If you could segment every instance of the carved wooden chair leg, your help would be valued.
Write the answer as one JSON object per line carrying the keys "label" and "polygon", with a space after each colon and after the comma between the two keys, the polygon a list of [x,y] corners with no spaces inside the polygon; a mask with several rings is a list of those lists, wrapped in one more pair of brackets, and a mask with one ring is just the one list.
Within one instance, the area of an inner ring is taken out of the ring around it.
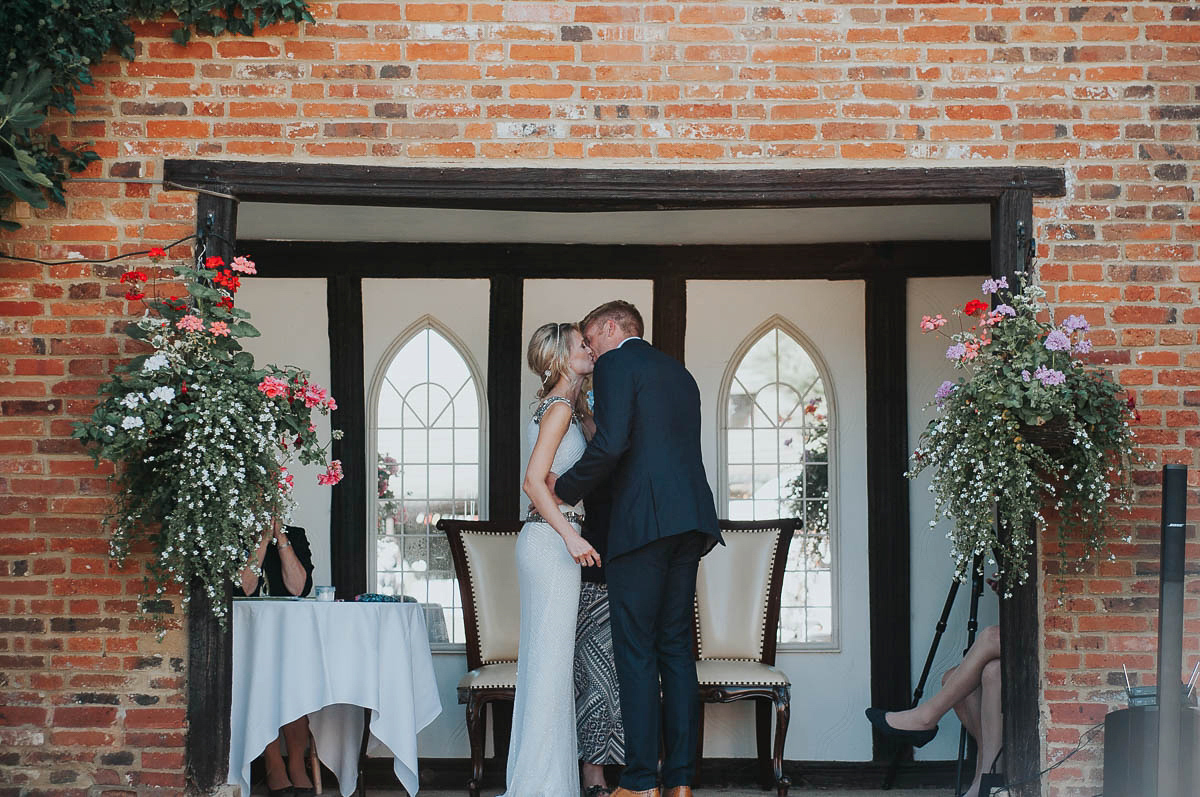
{"label": "carved wooden chair leg", "polygon": [[782,686],[775,689],[774,701],[775,705],[776,723],[773,757],[772,761],[777,790],[777,797],[787,797],[790,784],[790,779],[783,774],[783,758],[785,741],[790,718],[790,695],[788,686]]}
{"label": "carved wooden chair leg", "polygon": [[485,720],[486,706],[473,693],[468,696],[466,712],[468,732],[471,752],[472,776],[468,784],[469,797],[479,797],[483,773],[485,733]]}

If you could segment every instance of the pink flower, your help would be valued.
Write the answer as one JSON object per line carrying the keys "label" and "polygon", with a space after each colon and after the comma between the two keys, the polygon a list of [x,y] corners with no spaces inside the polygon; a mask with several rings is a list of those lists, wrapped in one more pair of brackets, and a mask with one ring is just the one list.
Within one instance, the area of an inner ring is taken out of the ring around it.
{"label": "pink flower", "polygon": [[337,408],[337,404],[332,396],[328,396],[325,402],[325,407],[330,411],[335,411]]}
{"label": "pink flower", "polygon": [[319,485],[327,486],[331,486],[335,485],[342,480],[344,474],[340,460],[333,460],[325,473],[317,475],[317,481]]}
{"label": "pink flower", "polygon": [[939,329],[947,324],[947,320],[942,314],[938,314],[932,317],[927,315],[923,316],[919,326],[923,332],[927,332]]}
{"label": "pink flower", "polygon": [[234,258],[230,264],[230,268],[235,271],[252,275],[257,274],[254,262],[243,256],[239,256]]}
{"label": "pink flower", "polygon": [[270,376],[265,376],[258,386],[258,390],[270,398],[274,398],[280,396],[288,396],[288,384],[285,380]]}
{"label": "pink flower", "polygon": [[965,351],[963,357],[963,361],[969,361],[975,359],[978,355],[980,347],[980,343],[975,341],[969,341],[965,343]]}
{"label": "pink flower", "polygon": [[316,406],[325,404],[329,399],[329,392],[315,383],[307,383],[300,392],[300,396],[303,400],[306,407],[311,408]]}
{"label": "pink flower", "polygon": [[315,433],[317,430],[315,424],[310,423],[308,429],[309,432],[311,432]]}
{"label": "pink flower", "polygon": [[188,314],[179,319],[176,323],[176,328],[187,331],[203,331],[205,328],[204,322],[199,316],[192,314]]}
{"label": "pink flower", "polygon": [[282,489],[285,485],[289,489],[294,487],[294,476],[288,471],[286,467],[281,467],[281,479],[280,486]]}
{"label": "pink flower", "polygon": [[210,331],[214,336],[229,336],[230,331],[227,323],[222,321],[211,322]]}

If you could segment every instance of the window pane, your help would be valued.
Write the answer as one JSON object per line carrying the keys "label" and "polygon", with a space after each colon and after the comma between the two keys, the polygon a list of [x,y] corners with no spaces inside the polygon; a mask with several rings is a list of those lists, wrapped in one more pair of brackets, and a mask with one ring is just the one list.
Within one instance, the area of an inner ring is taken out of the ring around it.
{"label": "window pane", "polygon": [[798,340],[777,326],[756,339],[735,367],[724,412],[726,515],[733,520],[767,519],[786,515],[802,519],[803,527],[792,544],[785,571],[778,642],[823,645],[833,641],[833,582],[829,543],[828,431],[831,421],[825,399],[826,388],[815,361]]}
{"label": "window pane", "polygon": [[465,642],[460,601],[448,542],[435,526],[438,519],[451,516],[477,519],[480,490],[480,404],[478,388],[467,361],[448,339],[431,326],[413,335],[388,364],[377,404],[376,418],[378,463],[375,590],[383,594],[400,595],[425,605],[430,642]]}

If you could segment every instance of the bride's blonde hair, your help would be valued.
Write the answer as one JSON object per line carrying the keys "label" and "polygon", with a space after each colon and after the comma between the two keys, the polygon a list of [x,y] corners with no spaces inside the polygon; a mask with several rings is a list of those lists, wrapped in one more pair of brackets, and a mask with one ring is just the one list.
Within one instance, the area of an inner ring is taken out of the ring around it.
{"label": "bride's blonde hair", "polygon": [[572,323],[547,323],[539,328],[532,335],[527,348],[527,363],[529,368],[540,380],[541,386],[537,393],[537,398],[544,398],[563,376],[569,373],[571,333],[578,332],[578,327]]}

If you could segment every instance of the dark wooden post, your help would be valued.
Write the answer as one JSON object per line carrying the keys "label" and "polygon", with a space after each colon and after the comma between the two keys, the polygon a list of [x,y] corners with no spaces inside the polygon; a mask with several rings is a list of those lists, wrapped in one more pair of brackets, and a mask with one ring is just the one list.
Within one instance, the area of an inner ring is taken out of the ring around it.
{"label": "dark wooden post", "polygon": [[680,275],[671,274],[655,277],[653,289],[653,344],[662,351],[672,356],[681,362],[685,362],[686,302],[686,280]]}
{"label": "dark wooden post", "polygon": [[[907,353],[904,304],[906,281],[902,275],[886,274],[866,280],[866,381],[867,483],[869,584],[871,592],[886,596],[886,600],[870,600],[871,697],[873,706],[896,708],[908,706],[911,701],[910,647],[911,649],[909,487],[905,474],[908,458],[907,419]],[[893,756],[901,743],[873,732],[873,759],[883,761]]]}
{"label": "dark wooden post", "polygon": [[489,338],[487,377],[489,432],[489,496],[488,515],[491,520],[516,520],[520,515],[520,464],[521,436],[524,426],[514,420],[523,417],[521,404],[523,289],[523,281],[520,277],[506,274],[492,277],[490,281]]}
{"label": "dark wooden post", "polygon": [[[1025,565],[1029,574],[1028,583],[1014,589],[1012,595],[999,602],[1002,646],[1002,702],[1004,713],[1004,768],[1008,783],[1013,784],[1009,793],[1015,797],[1040,797],[1041,737],[1039,725],[1040,669],[1040,624],[1035,620],[1038,616],[1038,580],[1040,572],[1037,553],[1037,538],[1033,533],[1034,544]],[[1006,277],[1011,289],[1020,290],[1021,278],[1018,273],[1029,267],[1033,231],[1032,192],[1027,189],[1005,190],[992,204],[991,249],[992,276],[996,278]]]}
{"label": "dark wooden post", "polygon": [[362,302],[362,280],[356,276],[337,275],[327,279],[327,313],[331,374],[331,392],[340,406],[333,418],[333,427],[342,430],[343,438],[332,443],[332,458],[342,460],[345,477],[331,491],[331,573],[337,598],[348,599],[367,591],[367,540],[373,537],[367,528],[369,489],[374,483],[374,464],[367,462],[367,431]]}
{"label": "dark wooden post", "polygon": [[[231,585],[217,598],[226,608],[227,626],[222,629],[213,612],[213,605],[202,586],[195,582],[190,586],[187,612],[188,644],[187,690],[188,694],[188,728],[185,745],[185,774],[188,790],[204,793],[211,791],[226,781],[229,757],[232,684]],[[204,256],[220,255],[228,262],[235,255],[233,243],[236,239],[236,200],[200,193],[197,202],[197,228],[205,247]]]}

